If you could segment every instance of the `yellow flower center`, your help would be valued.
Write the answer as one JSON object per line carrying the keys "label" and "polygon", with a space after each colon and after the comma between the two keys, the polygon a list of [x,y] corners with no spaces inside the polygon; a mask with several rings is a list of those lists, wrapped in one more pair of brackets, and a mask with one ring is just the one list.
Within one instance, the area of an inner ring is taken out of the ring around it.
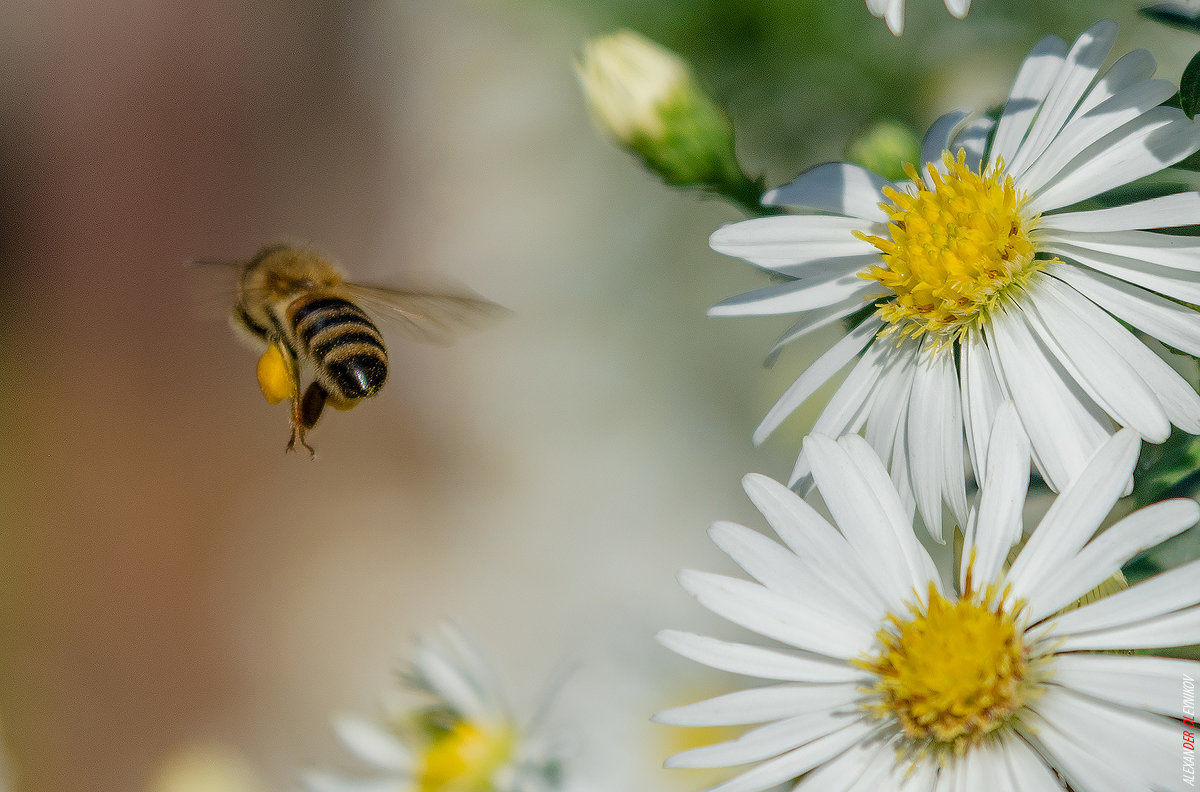
{"label": "yellow flower center", "polygon": [[510,729],[501,727],[486,729],[466,721],[458,721],[451,729],[434,740],[426,750],[423,764],[418,775],[418,792],[479,792],[490,789],[492,776],[511,756],[516,737]]}
{"label": "yellow flower center", "polygon": [[882,651],[854,664],[875,674],[877,682],[866,691],[872,696],[866,708],[877,718],[896,719],[915,753],[948,751],[959,754],[999,727],[1031,697],[1035,688],[1030,677],[1030,656],[1017,621],[1023,608],[1023,602],[1006,613],[991,590],[981,598],[969,594],[955,601],[946,600],[931,584],[927,606],[912,606],[909,618],[891,615],[877,636]]}
{"label": "yellow flower center", "polygon": [[927,166],[932,190],[911,165],[904,166],[916,189],[916,195],[886,187],[883,192],[888,201],[880,204],[889,217],[890,239],[856,232],[857,237],[876,246],[884,262],[860,274],[864,279],[877,280],[896,295],[876,308],[879,316],[892,325],[884,333],[915,337],[930,333],[942,337],[944,346],[956,340],[972,326],[980,327],[990,311],[1007,293],[1024,285],[1047,262],[1036,259],[1030,233],[1039,219],[1022,214],[1027,198],[1016,190],[1012,177],[1003,173],[1000,163],[987,172],[973,173],[966,165],[963,151],[955,158],[945,151],[941,158],[947,172],[941,173],[931,164]]}

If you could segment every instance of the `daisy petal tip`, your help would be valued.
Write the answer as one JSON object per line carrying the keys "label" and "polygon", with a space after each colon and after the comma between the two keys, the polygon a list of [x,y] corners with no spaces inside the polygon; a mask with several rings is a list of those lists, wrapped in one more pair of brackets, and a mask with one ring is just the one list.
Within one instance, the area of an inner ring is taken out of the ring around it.
{"label": "daisy petal tip", "polygon": [[770,477],[760,473],[749,473],[744,476],[742,480],[743,489],[752,499],[757,495],[763,495],[779,488],[781,485],[776,481]]}
{"label": "daisy petal tip", "polygon": [[676,576],[677,581],[682,588],[690,594],[694,596],[698,596],[697,591],[702,588],[706,573],[701,572],[693,569],[683,569]]}

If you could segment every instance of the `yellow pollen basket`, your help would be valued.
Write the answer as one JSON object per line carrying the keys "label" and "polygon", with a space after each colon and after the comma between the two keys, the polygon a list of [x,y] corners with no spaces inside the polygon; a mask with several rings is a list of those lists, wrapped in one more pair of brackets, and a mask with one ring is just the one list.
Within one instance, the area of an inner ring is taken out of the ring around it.
{"label": "yellow pollen basket", "polygon": [[969,328],[981,326],[994,305],[1015,287],[1021,287],[1047,262],[1035,259],[1036,250],[1028,235],[1039,219],[1023,215],[1026,198],[1016,190],[1012,177],[1003,173],[1002,162],[986,172],[976,173],[967,168],[962,150],[956,158],[946,151],[942,156],[945,174],[928,164],[930,188],[910,164],[904,167],[916,190],[916,195],[886,187],[883,192],[888,201],[880,204],[889,217],[889,238],[856,233],[857,237],[874,245],[882,253],[883,265],[873,266],[859,277],[877,281],[895,293],[895,298],[880,304],[876,313],[891,325],[884,333],[917,338],[929,333],[943,338],[945,346],[959,339]]}
{"label": "yellow pollen basket", "polygon": [[515,737],[511,729],[502,727],[486,729],[466,721],[458,721],[451,730],[434,740],[426,749],[415,792],[485,792],[491,788],[491,780],[496,771],[511,758]]}
{"label": "yellow pollen basket", "polygon": [[906,736],[922,750],[947,751],[959,754],[996,729],[1030,698],[1028,651],[1016,621],[1022,606],[1018,605],[1010,615],[998,605],[989,605],[995,598],[989,594],[980,599],[969,595],[952,603],[930,586],[927,607],[913,607],[910,619],[889,615],[889,624],[877,634],[883,650],[875,656],[854,663],[877,676],[877,681],[867,692],[875,695],[867,709],[877,718],[896,718]]}
{"label": "yellow pollen basket", "polygon": [[285,357],[278,344],[272,343],[257,362],[257,379],[265,399],[272,405],[277,404],[285,399],[296,398],[298,394],[298,380],[295,364]]}

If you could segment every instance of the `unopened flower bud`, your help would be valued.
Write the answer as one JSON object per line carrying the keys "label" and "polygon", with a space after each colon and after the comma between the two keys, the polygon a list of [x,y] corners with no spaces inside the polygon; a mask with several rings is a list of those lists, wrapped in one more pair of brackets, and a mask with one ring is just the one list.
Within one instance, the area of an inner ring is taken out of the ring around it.
{"label": "unopened flower bud", "polygon": [[685,62],[678,55],[631,31],[622,31],[593,39],[587,44],[582,58],[576,69],[589,107],[598,125],[617,143],[641,157],[647,166],[671,185],[705,187],[728,195],[749,181],[742,173],[734,155],[733,128],[727,116],[698,85]]}

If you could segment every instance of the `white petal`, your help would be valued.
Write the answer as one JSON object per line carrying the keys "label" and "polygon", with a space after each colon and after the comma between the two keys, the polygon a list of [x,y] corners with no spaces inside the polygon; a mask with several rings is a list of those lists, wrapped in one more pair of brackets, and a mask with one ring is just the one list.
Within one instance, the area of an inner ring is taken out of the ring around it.
{"label": "white petal", "polygon": [[818,603],[832,615],[849,618],[873,619],[873,613],[854,610],[854,604],[838,596],[829,596],[832,592],[811,576],[800,558],[764,536],[746,527],[727,522],[717,522],[710,529],[710,535],[716,545],[749,574],[769,589],[806,606]]}
{"label": "white petal", "polygon": [[816,656],[798,654],[770,648],[730,642],[675,630],[664,630],[657,635],[659,642],[669,649],[689,659],[720,670],[767,679],[803,682],[851,682],[865,679],[865,673],[846,663],[832,661]]}
{"label": "white petal", "polygon": [[1080,744],[1090,749],[1095,756],[1122,770],[1131,770],[1148,786],[1158,789],[1173,789],[1181,780],[1178,759],[1182,745],[1180,725],[1159,716],[1129,710],[1096,701],[1061,688],[1048,686],[1033,705],[1044,719],[1061,730],[1067,731]]}
{"label": "white petal", "polygon": [[1134,512],[1106,530],[1094,539],[1075,556],[1057,565],[1053,577],[1042,581],[1041,585],[1027,597],[1029,619],[1035,622],[1064,607],[1098,586],[1136,555],[1185,530],[1200,520],[1200,508],[1194,500],[1174,499],[1157,503]]}
{"label": "white petal", "polygon": [[824,308],[803,313],[797,321],[782,334],[769,351],[763,363],[768,367],[772,366],[785,346],[809,334],[832,324],[863,308],[866,302],[860,294],[851,294],[848,298]]}
{"label": "white petal", "polygon": [[[897,747],[894,743],[885,745],[880,741],[874,741],[867,747],[874,750],[866,756],[868,760],[858,776],[847,788],[847,792],[878,792],[883,789],[892,792],[928,792],[933,789],[935,772],[932,762],[925,761],[917,765],[911,764],[897,757]],[[824,792],[825,788],[813,787]]]}
{"label": "white petal", "polygon": [[1072,790],[1085,790],[1089,792],[1151,792],[1150,788],[1141,780],[1141,773],[1131,774],[1118,769],[1083,745],[1074,742],[1064,733],[1041,719],[1029,717],[1030,725],[1021,727],[1021,732],[1029,742],[1033,744],[1041,754],[1048,756],[1050,762],[1066,779]]}
{"label": "white petal", "polygon": [[655,722],[679,726],[722,726],[761,723],[792,717],[808,711],[826,711],[846,707],[852,708],[861,695],[854,683],[805,685],[790,684],[772,685],[748,689],[661,711],[652,716]]}
{"label": "white petal", "polygon": [[1010,549],[1022,537],[1022,513],[1028,488],[1030,465],[1029,443],[1012,403],[1006,401],[998,411],[992,434],[999,441],[989,446],[986,483],[981,485],[976,526],[966,537],[962,558],[975,560],[973,566],[964,563],[962,570],[962,587],[965,591],[965,577],[969,569],[975,581],[989,581],[997,579]]}
{"label": "white petal", "polygon": [[379,769],[401,773],[408,773],[414,767],[414,757],[407,747],[393,735],[373,722],[353,715],[344,715],[335,717],[332,724],[336,735],[346,748],[359,759]]}
{"label": "white petal", "polygon": [[1200,607],[1192,607],[1152,618],[1148,618],[1119,627],[1072,635],[1064,639],[1059,645],[1059,650],[1064,652],[1103,649],[1142,649],[1192,645],[1200,642]]}
{"label": "white petal", "polygon": [[1103,339],[1113,350],[1135,370],[1138,376],[1152,391],[1172,423],[1193,434],[1200,434],[1200,396],[1192,386],[1166,362],[1104,311],[1070,287],[1048,277],[1043,283],[1044,290],[1060,295],[1064,307],[1083,320],[1088,331]]}
{"label": "white petal", "polygon": [[1065,295],[1051,288],[1041,288],[1051,278],[1035,277],[1025,295],[1023,306],[1026,319],[1063,367],[1092,399],[1120,424],[1134,428],[1143,438],[1155,443],[1163,442],[1170,433],[1170,422],[1156,396],[1129,364],[1072,312]]}
{"label": "white petal", "polygon": [[442,621],[438,627],[438,636],[452,652],[457,664],[490,711],[499,716],[509,711],[501,695],[502,687],[494,669],[483,656],[479,649],[457,625],[450,621]]}
{"label": "white petal", "polygon": [[1148,50],[1138,49],[1125,54],[1120,58],[1098,78],[1076,111],[1077,116],[1086,113],[1120,91],[1132,85],[1152,78],[1156,70],[1156,62]]}
{"label": "white petal", "polygon": [[781,783],[798,777],[809,770],[838,755],[870,734],[874,727],[859,721],[839,731],[821,738],[761,764],[725,782],[711,788],[706,792],[760,792]]}
{"label": "white petal", "polygon": [[865,437],[878,456],[886,465],[891,456],[898,429],[902,418],[906,416],[905,406],[908,402],[916,369],[916,365],[902,365],[894,358],[878,376],[872,406],[865,425]]}
{"label": "white petal", "polygon": [[767,637],[830,657],[844,659],[856,656],[871,644],[878,625],[864,620],[860,622],[832,615],[817,602],[802,606],[757,584],[738,579],[685,569],[679,576],[680,584],[698,599],[701,605],[727,620]]}
{"label": "white petal", "polygon": [[299,775],[300,786],[307,792],[410,792],[412,788],[412,781],[408,779],[370,778],[357,778],[347,777],[323,771],[307,771]]}
{"label": "white petal", "polygon": [[1176,227],[1200,223],[1200,192],[1183,192],[1110,208],[1078,212],[1065,212],[1043,215],[1038,228],[1044,231],[1073,232],[1092,232],[1166,228]]}
{"label": "white petal", "polygon": [[965,521],[967,512],[964,477],[962,423],[957,374],[952,356],[946,350],[935,351],[937,340],[930,337],[919,355],[912,391],[908,420],[908,442],[916,500],[926,526],[936,541],[942,542],[941,520],[943,494],[957,521]]}
{"label": "white petal", "polygon": [[496,714],[477,684],[466,676],[461,669],[452,664],[444,655],[425,642],[416,644],[412,652],[412,665],[418,675],[436,695],[468,720],[487,721],[494,719]]}
{"label": "white petal", "polygon": [[1056,80],[1064,62],[1067,49],[1066,44],[1057,36],[1046,36],[1037,43],[1020,67],[996,130],[989,159],[993,163],[998,161],[1011,162],[1038,111]]}
{"label": "white petal", "polygon": [[965,18],[969,10],[970,6],[971,0],[945,0],[945,5],[952,15],[960,19]]}
{"label": "white petal", "polygon": [[989,325],[992,337],[988,345],[996,371],[1001,375],[1006,392],[1011,395],[1031,443],[1034,461],[1053,490],[1061,490],[1077,475],[1092,454],[1109,435],[1110,424],[1106,417],[1053,362],[1022,320],[1018,309],[994,311]]}
{"label": "white petal", "polygon": [[801,714],[745,732],[736,739],[675,754],[667,760],[666,766],[673,768],[706,768],[728,766],[763,760],[793,749],[843,728],[851,720],[858,720],[860,716],[854,710],[854,705],[848,700],[832,707],[806,708]]}
{"label": "white petal", "polygon": [[[1138,710],[1151,712],[1182,719],[1195,717],[1194,694],[1195,684],[1200,678],[1200,663],[1194,660],[1147,656],[1135,656],[1101,653],[1060,654],[1054,660],[1053,679],[1054,683],[1093,697]],[[1186,693],[1192,693],[1190,712],[1184,709]],[[1193,686],[1186,689],[1185,682]]]}
{"label": "white petal", "polygon": [[767,477],[751,473],[743,479],[745,491],[779,536],[808,567],[808,574],[850,607],[869,615],[872,622],[880,621],[889,609],[883,596],[844,537],[796,493]]}
{"label": "white petal", "polygon": [[972,329],[965,336],[960,346],[960,376],[961,400],[968,447],[976,479],[982,487],[986,479],[987,472],[985,461],[988,455],[989,440],[999,405],[1007,399],[994,368],[981,332]]}
{"label": "white petal", "polygon": [[1051,264],[1046,272],[1067,283],[1116,317],[1170,346],[1194,355],[1200,355],[1200,312],[1180,305],[1129,283],[1081,268],[1060,264]]}
{"label": "white petal", "polygon": [[784,393],[763,419],[753,436],[755,444],[763,442],[787,417],[860,352],[871,343],[883,323],[878,317],[870,316],[815,361]]}
{"label": "white petal", "polygon": [[1015,789],[1021,792],[1062,792],[1063,788],[1041,757],[1022,739],[1015,734],[1009,739],[1005,739],[1003,743],[1006,761]]}
{"label": "white petal", "polygon": [[995,126],[995,121],[988,117],[980,117],[963,126],[957,133],[951,144],[950,150],[955,153],[960,150],[965,152],[964,164],[973,172],[979,173],[989,137]]}
{"label": "white petal", "polygon": [[1075,730],[1062,731],[1033,713],[1025,715],[1018,727],[1021,733],[1071,785],[1071,789],[1093,792],[1150,792],[1149,788],[1141,779],[1141,774],[1131,774],[1108,762],[1106,757],[1098,755],[1086,745],[1081,745],[1071,739]]}
{"label": "white petal", "polygon": [[834,437],[856,432],[861,428],[873,406],[882,379],[896,369],[913,369],[920,343],[909,340],[898,346],[889,340],[882,340],[870,345],[864,353],[861,359],[832,397],[813,426],[812,432]]}
{"label": "white petal", "polygon": [[1120,497],[1136,463],[1140,447],[1140,438],[1133,430],[1123,429],[1101,445],[1077,477],[1056,499],[1012,565],[1006,578],[1016,598],[1032,598],[1092,536]]}
{"label": "white petal", "polygon": [[843,257],[878,255],[878,250],[870,243],[855,238],[852,234],[855,230],[870,231],[870,224],[860,219],[821,215],[783,215],[746,220],[721,227],[710,236],[710,247],[717,252],[742,258],[758,266],[770,269],[783,269]]}
{"label": "white petal", "polygon": [[834,212],[875,222],[887,223],[888,216],[878,205],[883,199],[882,189],[891,183],[861,167],[847,163],[824,163],[804,172],[790,183],[768,191],[762,198],[763,205]]}
{"label": "white petal", "polygon": [[774,315],[823,309],[838,303],[856,299],[863,304],[870,296],[879,294],[879,286],[858,277],[857,271],[833,273],[769,286],[729,298],[714,305],[708,310],[708,315],[713,317],[732,316],[753,316]]}
{"label": "white petal", "polygon": [[1192,606],[1200,602],[1200,588],[1194,584],[1200,572],[1200,560],[1190,562],[1147,579],[1136,585],[1056,617],[1054,621],[1054,632],[1064,634],[1100,631],[1124,626],[1138,621]]}
{"label": "white petal", "polygon": [[927,581],[935,579],[938,575],[935,565],[927,552],[913,533],[911,512],[906,509],[879,458],[864,439],[857,435],[847,435],[838,439],[838,445],[848,456],[857,469],[868,489],[877,500],[890,525],[912,580]]}
{"label": "white petal", "polygon": [[[951,140],[965,124],[971,115],[970,111],[963,109],[957,109],[942,115],[936,120],[927,132],[922,143],[921,158],[922,163],[933,165],[940,173],[945,171],[944,165],[942,161],[942,153],[949,149]],[[923,165],[919,170],[922,177],[927,179],[926,169]]]}
{"label": "white petal", "polygon": [[885,13],[885,20],[887,25],[892,33],[897,36],[901,35],[903,31],[904,21],[904,4],[905,0],[892,0]]}
{"label": "white petal", "polygon": [[1087,147],[1076,157],[1043,189],[1034,195],[1027,205],[1027,212],[1040,214],[1087,199],[1105,191],[1157,172],[1179,161],[1200,148],[1200,125],[1188,120],[1177,108],[1157,107]]}
{"label": "white petal", "polygon": [[1141,257],[1123,257],[1070,244],[1047,241],[1042,248],[1047,252],[1056,253],[1090,268],[1135,284],[1163,295],[1194,304],[1200,301],[1200,273],[1161,266],[1146,261]]}
{"label": "white petal", "polygon": [[879,499],[843,448],[830,438],[814,434],[804,439],[804,451],[812,460],[813,474],[824,501],[842,533],[867,568],[876,574],[893,611],[914,594],[922,598],[931,580],[919,571],[922,566],[914,548],[916,541],[909,526],[898,533]]}
{"label": "white petal", "polygon": [[1163,267],[1190,272],[1200,271],[1200,238],[1137,230],[1089,232],[1057,232],[1049,231],[1039,234],[1040,241],[1049,244],[1059,243],[1124,258],[1133,258]]}
{"label": "white petal", "polygon": [[1174,85],[1166,80],[1150,80],[1129,87],[1108,99],[1087,113],[1073,118],[1062,129],[1037,160],[1020,175],[1019,184],[1028,193],[1035,193],[1055,177],[1086,148],[1114,130],[1155,108],[1175,93]]}
{"label": "white petal", "polygon": [[1013,784],[1006,759],[1006,747],[1009,740],[984,742],[969,749],[960,759],[960,782],[964,790],[986,790],[997,792],[1027,792],[1022,788]]}
{"label": "white petal", "polygon": [[863,775],[871,764],[881,755],[891,762],[894,749],[874,743],[859,742],[840,754],[807,773],[792,787],[791,792],[848,792]]}
{"label": "white petal", "polygon": [[1072,46],[1040,110],[1030,127],[1029,134],[1005,170],[1017,177],[1045,150],[1075,110],[1106,58],[1116,37],[1117,25],[1109,20],[1101,20],[1082,33]]}

